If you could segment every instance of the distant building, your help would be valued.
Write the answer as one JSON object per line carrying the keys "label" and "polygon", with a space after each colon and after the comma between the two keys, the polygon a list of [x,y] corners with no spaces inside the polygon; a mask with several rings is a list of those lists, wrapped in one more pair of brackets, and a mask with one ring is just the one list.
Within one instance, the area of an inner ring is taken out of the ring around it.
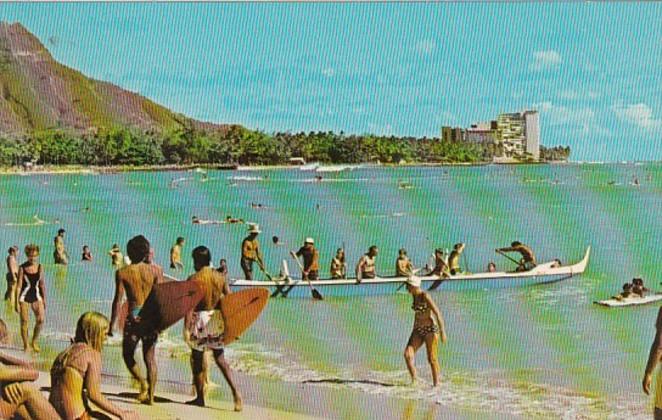
{"label": "distant building", "polygon": [[465,140],[468,142],[487,144],[494,143],[496,140],[496,121],[491,121],[487,122],[482,122],[473,124],[465,130]]}
{"label": "distant building", "polygon": [[501,146],[503,153],[503,157],[510,158],[517,158],[529,155],[535,160],[539,160],[540,136],[539,115],[537,111],[531,111],[527,110],[519,113],[505,113],[498,116],[496,122],[496,143]]}
{"label": "distant building", "polygon": [[441,136],[442,141],[449,142],[461,142],[465,141],[465,130],[459,127],[443,126]]}

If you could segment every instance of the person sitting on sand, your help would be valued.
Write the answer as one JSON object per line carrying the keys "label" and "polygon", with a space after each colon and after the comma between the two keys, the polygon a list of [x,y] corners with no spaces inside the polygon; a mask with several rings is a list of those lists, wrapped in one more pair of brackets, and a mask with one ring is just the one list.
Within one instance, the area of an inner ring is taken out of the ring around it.
{"label": "person sitting on sand", "polygon": [[124,257],[120,249],[118,244],[113,244],[112,248],[108,252],[108,253],[111,257],[112,265],[115,270],[122,268],[124,264]]}
{"label": "person sitting on sand", "polygon": [[82,251],[82,261],[92,261],[93,259],[90,249],[88,245],[84,245]]}
{"label": "person sitting on sand", "polygon": [[91,419],[92,415],[87,405],[88,400],[103,410],[122,419],[136,417],[135,413],[121,409],[109,401],[101,392],[101,386],[102,363],[101,354],[109,327],[108,319],[102,314],[95,312],[86,312],[78,320],[74,339],[71,345],[56,357],[50,370],[51,382],[51,390],[49,400],[61,418],[66,419]]}
{"label": "person sitting on sand", "polygon": [[644,284],[643,279],[639,278],[633,278],[632,283],[632,295],[637,296],[641,298],[645,297],[645,293],[649,291],[649,289],[644,286]]}
{"label": "person sitting on sand", "polygon": [[64,239],[65,229],[59,229],[55,238],[54,239],[54,243],[55,249],[53,254],[54,258],[54,263],[61,265],[68,265],[68,254],[65,248]]}
{"label": "person sitting on sand", "polygon": [[[113,328],[119,315],[125,293],[129,307],[129,313],[125,322],[122,344],[122,357],[133,378],[140,383],[140,393],[137,399],[145,404],[153,405],[157,373],[157,367],[155,357],[158,333],[154,331],[146,333],[140,331],[139,325],[140,321],[139,313],[154,284],[159,284],[162,280],[156,274],[151,264],[147,263],[151,247],[149,242],[144,236],[140,235],[131,239],[127,244],[127,254],[133,263],[116,271],[115,278],[116,283],[109,332],[108,336],[112,336]],[[136,363],[134,354],[139,342],[142,342],[143,357],[147,370],[147,381],[142,377]]]}
{"label": "person sitting on sand", "polygon": [[5,419],[15,418],[45,420],[51,420],[59,418],[58,414],[53,407],[34,385],[28,383],[38,380],[39,374],[30,363],[22,360],[5,355],[0,354],[0,386],[3,391],[0,400],[0,418]]}
{"label": "person sitting on sand", "polygon": [[185,267],[184,266],[181,260],[181,254],[185,241],[183,237],[178,237],[175,244],[173,246],[170,251],[170,269],[181,270]]}
{"label": "person sitting on sand", "polygon": [[403,248],[398,251],[400,252],[396,260],[395,269],[395,275],[398,277],[408,277],[412,275],[414,269],[412,263],[407,255],[407,251]]}
{"label": "person sitting on sand", "polygon": [[342,279],[346,277],[346,267],[347,265],[345,261],[345,253],[343,248],[338,248],[335,257],[332,258],[330,268],[331,279]]}
{"label": "person sitting on sand", "polygon": [[19,266],[17,260],[19,250],[17,246],[13,246],[8,249],[8,255],[6,259],[7,272],[6,276],[7,288],[4,298],[8,303],[11,310],[18,311],[18,290],[17,286],[18,282],[18,274]]}
{"label": "person sitting on sand", "polygon": [[210,267],[211,255],[209,249],[203,246],[198,246],[191,252],[196,272],[185,281],[198,283],[204,292],[204,296],[195,309],[186,315],[184,332],[185,340],[192,349],[190,359],[193,376],[193,382],[196,392],[196,398],[186,403],[198,406],[205,406],[204,389],[206,374],[205,351],[212,350],[214,359],[231,389],[234,401],[234,411],[242,411],[242,398],[232,379],[230,368],[224,357],[223,334],[223,323],[220,314],[220,303],[224,296],[230,294],[230,289],[223,276],[215,270]]}
{"label": "person sitting on sand", "polygon": [[428,293],[421,289],[421,279],[415,276],[408,277],[406,284],[408,292],[413,296],[412,308],[415,313],[413,330],[410,335],[409,339],[404,352],[405,361],[413,383],[416,381],[417,377],[416,369],[414,364],[415,354],[420,347],[425,344],[429,362],[432,372],[433,386],[438,386],[440,378],[440,369],[437,357],[437,348],[439,340],[445,344],[447,340],[444,321],[437,306]]}
{"label": "person sitting on sand", "polygon": [[632,291],[633,285],[630,283],[625,283],[622,287],[622,291],[620,294],[613,297],[612,298],[620,301],[631,296],[632,295]]}
{"label": "person sitting on sand", "polygon": [[[46,293],[43,266],[38,262],[39,254],[39,246],[32,244],[25,246],[25,252],[28,260],[20,266],[18,274],[19,307],[21,330],[21,335],[24,351],[27,351],[30,347],[36,352],[40,351],[37,340],[45,319],[46,299]],[[29,313],[31,309],[35,315],[36,319],[31,342],[29,340],[28,333]]]}

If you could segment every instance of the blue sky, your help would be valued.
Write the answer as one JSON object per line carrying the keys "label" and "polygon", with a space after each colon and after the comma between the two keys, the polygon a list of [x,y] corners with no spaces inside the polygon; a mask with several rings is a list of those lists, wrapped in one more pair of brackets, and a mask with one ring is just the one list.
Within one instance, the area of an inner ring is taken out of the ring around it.
{"label": "blue sky", "polygon": [[267,131],[329,130],[362,133],[426,136],[438,136],[442,125],[465,125],[494,117],[497,113],[532,108],[540,110],[543,145],[567,144],[573,148],[573,160],[662,160],[662,4],[584,3],[544,4],[527,3],[373,4],[304,4],[300,3],[202,4],[127,3],[5,4],[0,5],[0,19],[21,22],[44,42],[56,59],[92,77],[105,80],[140,93],[176,111],[204,120],[239,124]]}

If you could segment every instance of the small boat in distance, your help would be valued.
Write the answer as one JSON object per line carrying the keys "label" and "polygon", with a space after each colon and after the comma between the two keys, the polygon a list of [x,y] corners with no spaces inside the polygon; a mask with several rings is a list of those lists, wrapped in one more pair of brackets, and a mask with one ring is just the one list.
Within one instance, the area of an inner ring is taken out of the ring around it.
{"label": "small boat in distance", "polygon": [[[591,247],[589,245],[582,260],[572,265],[558,265],[557,260],[541,264],[531,270],[522,272],[504,272],[462,273],[445,278],[434,275],[428,276],[420,276],[423,289],[428,289],[435,284],[434,290],[473,290],[550,283],[561,281],[583,273],[588,265]],[[407,277],[393,277],[379,277],[371,279],[365,279],[358,283],[355,278],[339,279],[323,279],[309,282],[325,296],[365,296],[390,294],[399,290]],[[310,297],[309,283],[299,278],[291,278],[286,262],[282,262],[284,275],[277,279],[267,281],[235,279],[230,281],[231,289],[236,290],[253,287],[265,287],[271,290],[272,296]]]}

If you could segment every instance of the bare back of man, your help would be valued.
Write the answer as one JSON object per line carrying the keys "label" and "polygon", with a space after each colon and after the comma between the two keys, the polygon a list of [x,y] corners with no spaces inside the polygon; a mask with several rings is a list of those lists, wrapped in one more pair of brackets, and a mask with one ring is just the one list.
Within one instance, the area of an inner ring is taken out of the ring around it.
{"label": "bare back of man", "polygon": [[231,375],[230,368],[224,357],[223,340],[222,331],[216,331],[217,327],[214,320],[219,314],[221,301],[224,296],[230,293],[229,287],[225,280],[225,276],[209,266],[211,258],[209,251],[206,247],[198,247],[193,251],[194,263],[197,272],[189,277],[187,281],[197,282],[204,292],[204,296],[193,311],[186,316],[185,325],[185,336],[192,349],[191,358],[191,364],[194,384],[196,391],[196,398],[186,403],[192,405],[205,406],[204,387],[207,371],[204,354],[205,350],[209,349],[213,351],[214,359],[231,389],[234,401],[235,411],[242,411],[242,401],[241,396],[234,383]]}
{"label": "bare back of man", "polygon": [[[125,324],[122,345],[122,353],[124,361],[131,374],[140,384],[141,389],[138,398],[142,403],[152,404],[154,399],[154,390],[157,378],[155,354],[155,347],[158,336],[157,332],[147,335],[140,334],[137,327],[140,320],[138,315],[151,291],[154,284],[161,282],[161,278],[156,275],[152,266],[144,262],[120,268],[116,273],[116,292],[113,304],[113,313],[111,319],[111,329],[114,324],[120,311],[122,294],[126,293],[129,310]],[[140,340],[142,343],[143,358],[147,369],[147,381],[142,377],[135,360],[135,351]]]}

